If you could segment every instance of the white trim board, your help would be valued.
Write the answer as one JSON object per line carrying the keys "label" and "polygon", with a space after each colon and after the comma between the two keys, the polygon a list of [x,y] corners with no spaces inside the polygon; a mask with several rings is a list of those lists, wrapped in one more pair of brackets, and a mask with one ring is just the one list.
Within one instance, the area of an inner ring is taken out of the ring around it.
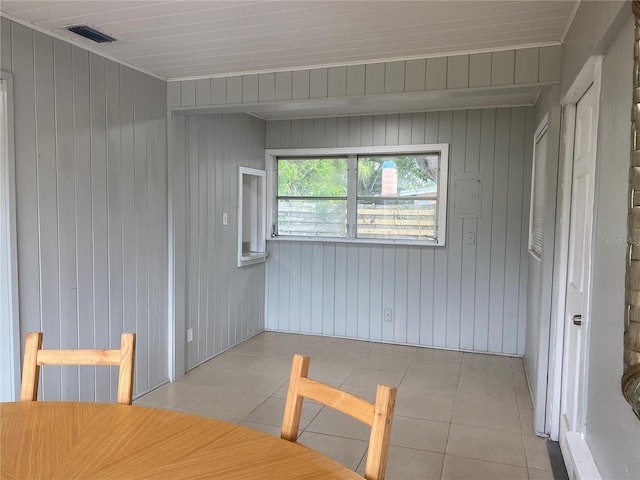
{"label": "white trim board", "polygon": [[[575,115],[577,103],[589,88],[593,88],[599,105],[601,81],[602,56],[593,56],[585,64],[571,87],[560,102],[564,107],[564,121],[567,127],[564,133],[563,150],[564,169],[561,186],[562,192],[562,204],[559,214],[560,239],[556,247],[558,252],[554,275],[554,295],[557,301],[550,338],[551,360],[549,364],[548,407],[550,414],[551,439],[558,438],[567,469],[570,478],[585,479],[601,479],[586,438],[586,417],[587,405],[585,396],[582,411],[583,416],[580,423],[581,432],[568,432],[563,436],[561,432],[563,392],[562,387],[564,348],[566,304],[566,284],[568,263],[569,225],[569,217],[571,209],[571,191],[573,160],[573,148],[575,129]],[[585,369],[583,391],[588,391],[588,378],[590,335],[589,321],[587,325],[585,347]],[[585,291],[587,308],[583,315],[590,319],[592,307],[592,290]],[[592,237],[590,254],[593,259],[595,244],[593,237],[595,228],[591,232]],[[599,107],[595,112],[595,125],[599,125]],[[597,134],[593,141],[594,155],[597,150]],[[593,277],[593,261],[588,276]],[[594,211],[594,224],[597,213]],[[594,182],[597,181],[594,170]]]}
{"label": "white trim board", "polygon": [[[0,220],[0,329],[3,333],[0,348],[2,362],[2,381],[0,385],[0,401],[13,401],[18,399],[20,380],[20,332],[18,290],[16,205],[15,188],[15,170],[13,108],[13,77],[9,72],[0,71],[0,80],[5,84],[6,98],[4,106],[6,110],[6,125],[0,127],[6,130],[6,142],[2,142],[2,149],[0,153]],[[5,119],[0,119],[0,123],[4,123]]]}
{"label": "white trim board", "polygon": [[563,452],[569,478],[579,480],[601,480],[602,478],[594,460],[586,440],[578,433],[573,432],[567,434],[566,442],[567,448]]}

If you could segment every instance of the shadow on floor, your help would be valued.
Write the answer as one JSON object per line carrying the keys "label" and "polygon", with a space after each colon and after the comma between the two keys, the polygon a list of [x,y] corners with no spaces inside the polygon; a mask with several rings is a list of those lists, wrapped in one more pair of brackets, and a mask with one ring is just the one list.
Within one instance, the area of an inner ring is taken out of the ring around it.
{"label": "shadow on floor", "polygon": [[554,480],[569,480],[568,474],[565,465],[564,460],[560,448],[559,443],[551,440],[547,440],[546,443],[547,450],[549,457],[553,475]]}

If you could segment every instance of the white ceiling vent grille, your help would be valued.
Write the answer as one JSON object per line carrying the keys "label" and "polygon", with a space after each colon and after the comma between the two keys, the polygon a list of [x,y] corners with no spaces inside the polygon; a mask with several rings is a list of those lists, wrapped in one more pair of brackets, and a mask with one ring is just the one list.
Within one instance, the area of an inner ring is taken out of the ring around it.
{"label": "white ceiling vent grille", "polygon": [[115,42],[116,39],[93,28],[89,26],[85,25],[77,25],[73,26],[65,27],[71,32],[86,38],[93,41],[97,43],[108,43]]}

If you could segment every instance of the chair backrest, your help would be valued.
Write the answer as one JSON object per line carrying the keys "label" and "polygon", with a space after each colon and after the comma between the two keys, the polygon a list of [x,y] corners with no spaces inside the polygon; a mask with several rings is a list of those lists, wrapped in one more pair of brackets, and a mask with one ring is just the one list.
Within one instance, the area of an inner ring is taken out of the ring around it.
{"label": "chair backrest", "polygon": [[26,337],[20,401],[37,401],[40,365],[100,365],[119,366],[119,371],[117,403],[131,405],[133,390],[133,371],[135,351],[135,333],[123,333],[121,337],[121,350],[42,350],[43,332],[29,332]]}
{"label": "chair backrest", "polygon": [[367,460],[365,471],[365,480],[383,480],[385,475],[396,395],[396,388],[378,384],[375,405],[352,394],[308,378],[309,357],[296,354],[293,361],[281,433],[282,438],[293,442],[297,440],[299,429],[303,401],[305,397],[328,406],[352,417],[370,426],[371,430]]}

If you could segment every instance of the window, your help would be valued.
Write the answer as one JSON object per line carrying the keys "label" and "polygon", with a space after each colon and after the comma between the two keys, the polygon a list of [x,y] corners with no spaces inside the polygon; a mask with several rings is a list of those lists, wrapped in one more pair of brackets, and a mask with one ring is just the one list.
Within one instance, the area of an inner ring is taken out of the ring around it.
{"label": "window", "polygon": [[264,219],[265,215],[265,171],[244,167],[239,167],[238,216],[238,267],[266,261],[265,236],[266,232]]}
{"label": "window", "polygon": [[538,259],[542,259],[543,246],[545,195],[545,180],[547,141],[547,119],[546,117],[538,128],[534,137],[534,152],[532,178],[530,215],[529,232],[529,250],[532,255]]}
{"label": "window", "polygon": [[280,239],[348,241],[353,242],[444,245],[446,228],[446,201],[448,144],[407,146],[333,149],[267,150],[267,163],[270,180],[272,207],[270,213],[271,237]]}

